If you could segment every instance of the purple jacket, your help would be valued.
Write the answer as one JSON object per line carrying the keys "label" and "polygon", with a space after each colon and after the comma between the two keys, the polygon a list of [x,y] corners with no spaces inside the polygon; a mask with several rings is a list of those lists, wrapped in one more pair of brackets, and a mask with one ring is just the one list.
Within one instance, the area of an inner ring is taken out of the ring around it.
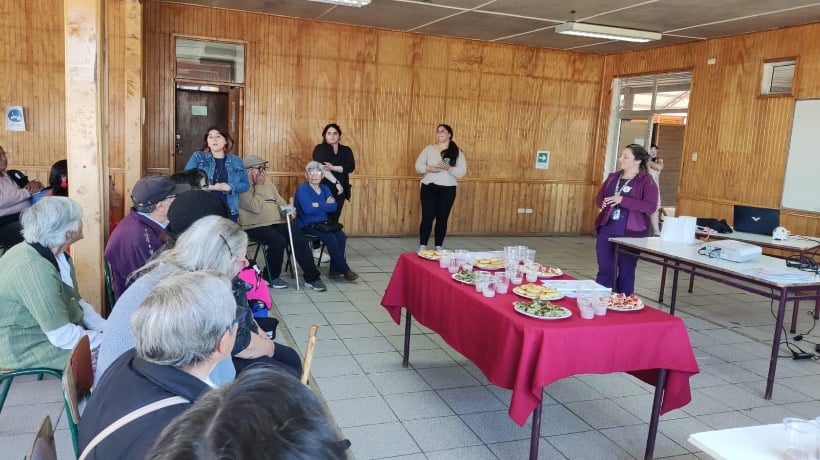
{"label": "purple jacket", "polygon": [[119,298],[128,286],[127,280],[131,273],[140,268],[158,252],[163,245],[159,237],[164,229],[154,221],[140,214],[132,208],[129,215],[124,218],[117,226],[111,235],[104,252],[104,259],[110,265],[115,297]]}
{"label": "purple jacket", "polygon": [[[658,209],[658,186],[650,174],[640,170],[632,185],[632,190],[627,197],[624,194],[620,207],[629,210],[626,227],[626,236],[637,237],[648,236],[650,229],[650,215]],[[606,192],[620,176],[620,170],[609,175],[602,185],[596,197],[596,205],[601,208]],[[608,222],[615,206],[607,206],[601,210],[596,219],[594,227],[596,231]]]}

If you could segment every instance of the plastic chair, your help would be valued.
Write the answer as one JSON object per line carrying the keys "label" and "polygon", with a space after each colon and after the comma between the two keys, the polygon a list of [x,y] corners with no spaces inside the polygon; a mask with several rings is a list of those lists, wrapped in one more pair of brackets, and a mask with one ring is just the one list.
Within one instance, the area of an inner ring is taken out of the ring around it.
{"label": "plastic chair", "polygon": [[78,426],[80,419],[79,403],[90,395],[93,382],[93,373],[91,352],[88,336],[83,336],[73,349],[63,372],[62,383],[67,419],[72,438],[75,455],[79,457],[78,440]]}
{"label": "plastic chair", "polygon": [[56,447],[54,437],[54,430],[49,416],[46,416],[40,426],[32,443],[27,459],[30,460],[57,460]]}
{"label": "plastic chair", "polygon": [[58,370],[47,368],[27,368],[29,369],[10,370],[4,369],[0,369],[0,385],[2,385],[2,389],[0,389],[0,412],[2,412],[3,407],[12,382],[15,377],[27,375],[38,375],[38,380],[42,380],[43,375],[47,374],[55,377],[58,379],[62,379],[62,372]]}

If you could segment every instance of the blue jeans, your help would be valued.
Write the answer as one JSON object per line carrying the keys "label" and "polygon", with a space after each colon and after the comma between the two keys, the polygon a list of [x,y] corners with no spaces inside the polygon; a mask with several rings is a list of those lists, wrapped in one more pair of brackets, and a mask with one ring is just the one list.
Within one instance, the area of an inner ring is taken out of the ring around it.
{"label": "blue jeans", "polygon": [[303,233],[316,236],[326,245],[331,258],[330,265],[331,270],[344,274],[351,270],[347,263],[345,255],[346,247],[346,236],[343,231],[329,232],[325,232],[317,228],[310,223],[301,229]]}

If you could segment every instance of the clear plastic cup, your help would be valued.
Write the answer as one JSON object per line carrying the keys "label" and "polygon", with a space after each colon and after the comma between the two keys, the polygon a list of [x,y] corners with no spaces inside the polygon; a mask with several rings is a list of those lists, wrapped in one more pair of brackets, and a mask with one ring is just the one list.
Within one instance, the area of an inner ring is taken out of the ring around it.
{"label": "clear plastic cup", "polygon": [[451,259],[448,268],[449,272],[453,274],[458,273],[461,267],[459,262],[456,258],[452,258],[454,259]]}
{"label": "clear plastic cup", "polygon": [[526,280],[531,283],[533,283],[537,282],[538,278],[537,272],[530,271],[526,271]]}
{"label": "clear plastic cup", "polygon": [[484,285],[482,291],[483,296],[486,297],[490,298],[495,297],[496,293],[496,290],[495,283],[491,282]]}
{"label": "clear plastic cup", "polygon": [[820,436],[817,425],[810,421],[796,418],[784,418],[783,423],[786,433],[786,441],[784,458],[787,460],[813,460],[817,458],[818,442],[818,436]]}
{"label": "clear plastic cup", "polygon": [[525,259],[530,261],[534,261],[535,259],[536,254],[536,250],[532,249],[527,249],[525,255]]}
{"label": "clear plastic cup", "polygon": [[440,268],[449,268],[450,262],[453,258],[453,252],[448,250],[442,250],[441,252],[440,250],[440,255],[439,262]]}
{"label": "clear plastic cup", "polygon": [[476,288],[476,292],[482,293],[487,284],[489,284],[490,278],[491,273],[487,271],[475,271],[475,278],[476,282],[475,286]]}
{"label": "clear plastic cup", "polygon": [[521,285],[523,281],[523,274],[519,271],[515,271],[510,277],[510,283],[514,285]]}
{"label": "clear plastic cup", "polygon": [[595,315],[595,309],[592,307],[587,305],[583,306],[579,304],[579,306],[580,316],[584,319],[593,319]]}
{"label": "clear plastic cup", "polygon": [[510,281],[510,277],[504,272],[502,272],[495,275],[496,277],[496,292],[499,294],[506,294],[508,291]]}

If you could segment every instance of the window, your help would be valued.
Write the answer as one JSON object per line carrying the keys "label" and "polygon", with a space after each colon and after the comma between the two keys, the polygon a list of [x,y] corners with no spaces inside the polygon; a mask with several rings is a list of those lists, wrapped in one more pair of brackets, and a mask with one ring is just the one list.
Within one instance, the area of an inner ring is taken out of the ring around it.
{"label": "window", "polygon": [[244,83],[244,44],[217,42],[177,38],[176,43],[176,79],[212,82],[223,82],[240,84]]}
{"label": "window", "polygon": [[795,60],[782,60],[784,61],[766,62],[763,65],[763,75],[761,87],[761,95],[779,95],[781,94],[791,95],[792,91],[796,62]]}

